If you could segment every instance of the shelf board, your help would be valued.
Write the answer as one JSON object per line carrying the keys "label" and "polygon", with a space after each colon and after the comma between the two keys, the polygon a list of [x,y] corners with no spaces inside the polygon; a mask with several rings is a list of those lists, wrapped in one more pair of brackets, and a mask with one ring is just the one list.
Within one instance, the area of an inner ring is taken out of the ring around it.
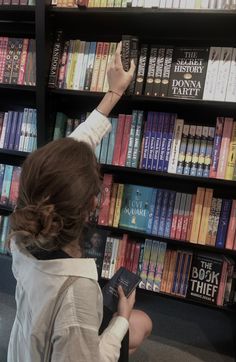
{"label": "shelf board", "polygon": [[23,158],[25,158],[30,154],[27,152],[18,151],[14,150],[4,149],[0,149],[0,154],[8,155],[17,157],[25,159]]}
{"label": "shelf board", "polygon": [[96,226],[97,228],[107,230],[115,234],[117,234],[121,235],[125,233],[127,234],[128,233],[132,238],[146,239],[146,238],[165,242],[170,245],[174,245],[177,247],[181,247],[185,249],[193,249],[214,253],[228,255],[235,257],[236,257],[236,250],[230,250],[223,248],[217,248],[213,246],[204,245],[192,243],[188,242],[190,241],[177,240],[169,238],[166,238],[150,234],[149,234],[131,229],[125,228],[117,228],[109,226],[97,225]]}
{"label": "shelf board", "polygon": [[[121,99],[121,101],[128,101],[139,104],[140,102],[144,103],[167,104],[174,104],[179,105],[199,107],[218,108],[231,109],[235,111],[236,106],[236,102],[227,102],[211,101],[203,100],[189,99],[161,97],[155,97],[140,95],[141,96],[135,95],[129,95],[131,96],[124,95]],[[76,90],[60,89],[55,88],[53,89],[48,88],[49,93],[66,96],[86,97],[95,98],[102,98],[105,93],[101,92],[80,91]]]}
{"label": "shelf board", "polygon": [[0,86],[0,91],[3,90],[8,90],[26,92],[36,92],[36,86],[21,85],[9,84],[5,84],[1,83]]}
{"label": "shelf board", "polygon": [[4,215],[6,216],[12,213],[13,211],[13,209],[11,207],[2,205],[0,203],[0,215]]}
{"label": "shelf board", "polygon": [[144,175],[150,177],[161,178],[165,179],[180,180],[186,183],[187,182],[198,184],[203,184],[208,187],[212,187],[216,186],[224,188],[226,187],[235,188],[236,186],[236,181],[227,180],[211,178],[201,177],[189,176],[169,173],[165,172],[145,170],[146,169],[139,169],[127,167],[117,166],[111,165],[101,164],[101,170],[104,172],[109,172],[121,174],[129,174]]}
{"label": "shelf board", "polygon": [[19,22],[26,21],[30,21],[34,20],[35,16],[35,6],[21,5],[0,5],[0,20],[8,21],[9,20],[15,20]]}

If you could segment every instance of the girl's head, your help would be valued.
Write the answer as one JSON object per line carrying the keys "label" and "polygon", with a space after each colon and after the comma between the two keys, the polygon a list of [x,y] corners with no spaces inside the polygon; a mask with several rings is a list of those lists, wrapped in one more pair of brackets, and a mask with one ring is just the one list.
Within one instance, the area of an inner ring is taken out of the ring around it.
{"label": "girl's head", "polygon": [[34,248],[41,248],[50,250],[59,248],[75,240],[79,240],[83,230],[85,222],[90,212],[94,207],[95,199],[100,190],[101,182],[100,175],[96,158],[90,146],[83,142],[79,142],[69,138],[64,138],[50,143],[31,154],[26,160],[23,165],[19,188],[19,195],[16,209],[11,218],[11,227],[14,234],[21,235],[21,241],[27,246]]}

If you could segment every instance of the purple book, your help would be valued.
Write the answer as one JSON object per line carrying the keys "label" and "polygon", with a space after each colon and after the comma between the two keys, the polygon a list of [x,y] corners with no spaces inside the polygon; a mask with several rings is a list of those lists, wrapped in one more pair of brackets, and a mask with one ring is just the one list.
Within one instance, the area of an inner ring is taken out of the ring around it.
{"label": "purple book", "polygon": [[151,170],[152,168],[153,159],[154,155],[154,151],[156,142],[157,132],[157,117],[156,112],[151,112],[149,113],[153,113],[152,126],[151,132],[150,143],[149,151],[147,163],[147,169]]}
{"label": "purple book", "polygon": [[153,113],[154,112],[148,112],[147,122],[146,127],[144,134],[144,145],[142,163],[141,168],[144,169],[148,168],[147,167],[147,163],[148,159],[150,142],[152,125]]}
{"label": "purple book", "polygon": [[161,144],[162,134],[164,119],[164,113],[157,112],[157,130],[156,143],[154,153],[153,163],[152,166],[152,170],[157,170],[158,161],[159,161],[160,152]]}
{"label": "purple book", "polygon": [[160,148],[160,155],[157,168],[158,171],[163,171],[164,167],[165,155],[167,147],[167,143],[168,135],[170,124],[170,114],[166,113],[164,113],[163,116],[164,120],[163,121],[163,125],[162,140]]}
{"label": "purple book", "polygon": [[4,141],[4,145],[3,147],[4,149],[8,149],[9,142],[11,129],[13,116],[13,111],[9,111],[8,114],[6,129],[5,137]]}
{"label": "purple book", "polygon": [[159,188],[158,193],[156,200],[156,205],[154,218],[153,222],[152,231],[152,235],[157,235],[160,221],[161,209],[162,203],[164,192],[164,190]]}
{"label": "purple book", "polygon": [[215,136],[212,154],[212,160],[211,164],[209,177],[215,178],[216,176],[218,166],[220,151],[222,138],[223,132],[224,122],[224,118],[220,117],[217,117],[216,128],[215,132]]}
{"label": "purple book", "polygon": [[168,203],[169,203],[170,191],[168,190],[164,190],[163,200],[161,208],[160,221],[158,227],[158,236],[159,236],[163,237],[164,235],[165,226],[167,217]]}
{"label": "purple book", "polygon": [[169,197],[167,211],[165,226],[164,233],[164,237],[170,237],[170,236],[172,221],[173,214],[175,201],[176,193],[175,191],[169,191]]}
{"label": "purple book", "polygon": [[224,248],[227,234],[228,227],[230,216],[231,208],[232,204],[232,200],[230,199],[224,199],[222,200],[222,204],[219,222],[216,239],[216,243],[215,246],[219,248]]}
{"label": "purple book", "polygon": [[19,150],[19,144],[20,140],[21,132],[23,117],[23,112],[19,112],[18,115],[18,120],[16,130],[16,132],[14,146],[14,150]]}
{"label": "purple book", "polygon": [[17,124],[18,116],[18,112],[13,112],[12,124],[10,132],[9,142],[8,149],[12,149],[14,148],[14,144],[16,133]]}
{"label": "purple book", "polygon": [[170,123],[167,140],[167,144],[163,169],[164,172],[167,172],[171,148],[173,135],[174,127],[175,126],[176,114],[170,114]]}

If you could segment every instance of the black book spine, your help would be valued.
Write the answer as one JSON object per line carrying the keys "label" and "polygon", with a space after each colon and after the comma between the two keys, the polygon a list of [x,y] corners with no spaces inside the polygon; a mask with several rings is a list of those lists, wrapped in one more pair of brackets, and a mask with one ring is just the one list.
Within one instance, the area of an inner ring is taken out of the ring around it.
{"label": "black book spine", "polygon": [[155,73],[154,83],[153,90],[153,95],[157,97],[161,96],[160,95],[161,89],[161,83],[163,71],[164,65],[165,53],[166,49],[164,48],[159,48],[157,58],[156,68]]}
{"label": "black book spine", "polygon": [[[130,60],[134,60],[134,62],[137,70],[138,56],[138,44],[139,46],[138,38],[132,38],[131,41],[130,58]],[[133,78],[127,91],[127,94],[134,94],[135,84],[136,75],[136,71],[135,70]]]}
{"label": "black book spine", "polygon": [[13,84],[17,84],[18,80],[19,72],[19,68],[21,59],[21,55],[23,44],[23,39],[16,39],[15,49],[14,54],[13,60],[12,69],[11,83]]}
{"label": "black book spine", "polygon": [[148,96],[152,95],[153,86],[155,73],[155,70],[157,58],[158,49],[157,46],[152,46],[151,48],[149,61],[148,70],[146,81],[145,91],[144,94]]}
{"label": "black book spine", "polygon": [[8,43],[7,51],[6,55],[4,72],[3,79],[3,83],[8,84],[11,82],[11,77],[12,71],[13,61],[15,46],[16,39],[14,38],[9,38]]}
{"label": "black book spine", "polygon": [[125,71],[128,71],[130,67],[130,58],[131,40],[131,36],[124,35],[123,37],[122,35],[122,64]]}
{"label": "black book spine", "polygon": [[141,47],[141,48],[137,73],[135,88],[134,93],[136,95],[141,95],[143,91],[143,87],[145,76],[147,60],[148,46],[147,44],[143,44]]}
{"label": "black book spine", "polygon": [[167,48],[166,51],[165,59],[164,64],[162,77],[160,93],[161,97],[165,97],[168,95],[168,91],[170,78],[170,74],[172,62],[173,53],[174,49],[172,48]]}
{"label": "black book spine", "polygon": [[61,58],[62,40],[62,32],[61,30],[57,32],[56,39],[54,44],[53,49],[51,64],[49,75],[49,77],[48,86],[51,88],[55,88],[57,84],[57,80],[58,76],[60,59]]}

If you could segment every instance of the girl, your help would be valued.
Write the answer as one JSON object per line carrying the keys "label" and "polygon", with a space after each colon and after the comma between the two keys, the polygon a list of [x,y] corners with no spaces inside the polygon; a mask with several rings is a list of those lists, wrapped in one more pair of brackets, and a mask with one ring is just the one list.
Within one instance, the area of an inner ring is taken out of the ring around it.
{"label": "girl", "polygon": [[23,164],[17,206],[11,217],[12,236],[10,245],[13,259],[13,272],[17,281],[16,294],[17,309],[8,349],[8,362],[47,362],[86,361],[111,362],[119,360],[121,342],[129,327],[130,337],[130,351],[134,351],[151,329],[151,320],[141,311],[132,311],[135,298],[135,292],[127,299],[119,287],[119,303],[117,313],[100,336],[98,331],[102,321],[102,295],[97,280],[97,272],[94,260],[82,258],[83,239],[82,234],[88,215],[96,206],[101,181],[96,159],[93,151],[111,127],[107,116],[118,101],[132,79],[135,67],[133,61],[128,72],[123,71],[120,54],[122,44],[119,44],[112,64],[108,72],[110,91],[106,94],[96,110],[67,138],[51,142],[30,155]]}

